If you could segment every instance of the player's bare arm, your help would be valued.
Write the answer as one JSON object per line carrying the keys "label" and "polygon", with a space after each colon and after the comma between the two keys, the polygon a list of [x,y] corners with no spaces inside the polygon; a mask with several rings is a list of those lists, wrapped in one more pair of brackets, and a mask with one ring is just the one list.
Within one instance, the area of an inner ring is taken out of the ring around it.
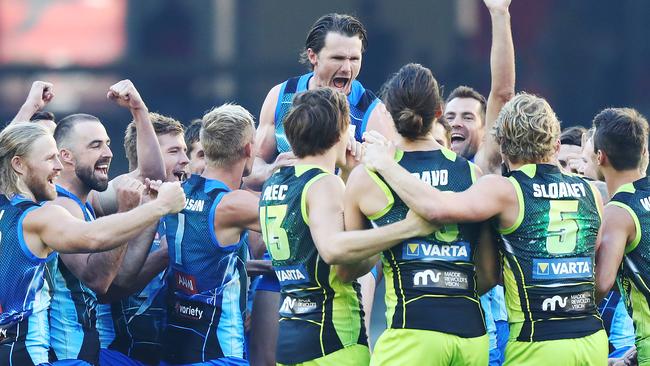
{"label": "player's bare arm", "polygon": [[623,208],[609,203],[603,210],[603,217],[601,225],[601,237],[600,246],[596,252],[596,264],[595,268],[596,284],[596,303],[600,302],[608,293],[614,284],[616,279],[627,244],[633,242],[638,234],[632,216]]}
{"label": "player's bare arm", "polygon": [[178,212],[185,206],[185,196],[179,183],[164,183],[160,189],[157,199],[127,212],[103,217],[93,221],[87,222],[75,217],[63,207],[55,205],[49,205],[33,210],[26,215],[23,224],[27,246],[33,252],[44,258],[53,250],[63,253],[85,253],[109,250],[124,244],[136,236],[145,228],[157,222],[163,215]]}
{"label": "player's bare arm", "polygon": [[485,132],[483,141],[476,155],[476,164],[486,173],[499,173],[501,158],[498,144],[490,132],[502,108],[515,94],[515,60],[509,10],[510,0],[483,0],[490,12],[492,27],[492,43],[490,56],[491,88],[487,101],[487,108],[484,128]]}
{"label": "player's bare arm", "polygon": [[29,122],[32,115],[41,110],[54,98],[54,88],[52,83],[44,81],[34,81],[32,85],[25,101],[16,115],[10,123]]}
{"label": "player's bare arm", "polygon": [[357,263],[393,246],[402,240],[412,237],[427,235],[434,231],[435,227],[414,214],[410,213],[405,220],[389,225],[369,230],[344,231],[344,210],[343,203],[345,187],[339,177],[331,175],[321,178],[308,188],[307,201],[308,219],[313,240],[323,260],[330,265],[349,264]]}

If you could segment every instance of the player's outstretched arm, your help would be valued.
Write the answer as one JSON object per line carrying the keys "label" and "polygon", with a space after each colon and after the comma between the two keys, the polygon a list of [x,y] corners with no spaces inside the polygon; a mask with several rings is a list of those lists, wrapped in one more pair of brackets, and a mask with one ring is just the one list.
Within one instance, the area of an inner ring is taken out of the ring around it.
{"label": "player's outstretched arm", "polygon": [[442,192],[416,178],[398,164],[393,158],[395,149],[391,142],[381,135],[374,133],[369,133],[365,135],[365,149],[364,162],[367,168],[377,171],[406,204],[413,211],[429,221],[443,224],[463,222],[478,222],[487,220],[505,211],[506,207],[516,201],[516,195],[513,185],[501,176],[491,175],[483,176],[467,190],[462,192]]}
{"label": "player's outstretched arm", "polygon": [[614,203],[610,203],[603,209],[603,218],[601,226],[601,236],[600,245],[596,252],[596,264],[595,268],[596,282],[596,303],[599,303],[607,294],[615,283],[616,277],[627,245],[634,242],[641,233],[637,232],[637,228],[630,214],[625,208],[618,206]]}
{"label": "player's outstretched arm", "polygon": [[185,196],[180,184],[176,183],[163,183],[156,199],[127,212],[107,216],[88,222],[75,218],[64,208],[53,204],[33,210],[26,215],[23,224],[26,243],[34,253],[48,254],[52,249],[64,253],[85,253],[109,250],[125,243],[132,239],[147,227],[156,223],[163,215],[178,212],[185,206]]}
{"label": "player's outstretched arm", "polygon": [[476,164],[486,173],[499,173],[501,158],[499,151],[499,146],[490,132],[502,107],[515,95],[515,60],[509,10],[510,0],[483,0],[490,12],[492,27],[492,43],[490,57],[491,81],[491,89],[488,97],[485,124],[485,132],[484,139],[476,156]]}
{"label": "player's outstretched arm", "polygon": [[391,247],[399,242],[408,238],[427,235],[434,231],[435,227],[416,215],[410,212],[406,219],[390,225],[368,230],[344,231],[344,210],[343,203],[345,187],[339,177],[333,175],[329,175],[320,179],[310,186],[307,193],[308,222],[312,237],[320,255],[326,263],[331,265],[350,264],[355,264]]}
{"label": "player's outstretched arm", "polygon": [[496,234],[490,222],[487,221],[481,224],[481,229],[477,249],[476,256],[474,261],[476,269],[477,285],[477,291],[479,295],[486,293],[500,281],[501,269],[498,260],[498,252],[496,242]]}
{"label": "player's outstretched arm", "polygon": [[218,214],[214,215],[215,230],[220,229],[225,229],[236,228],[240,230],[252,230],[256,232],[260,232],[259,209],[259,195],[246,190],[235,190],[225,195],[219,203],[217,207]]}
{"label": "player's outstretched arm", "polygon": [[142,179],[147,178],[154,180],[166,180],[165,171],[163,159],[158,140],[154,129],[149,117],[149,112],[147,107],[134,85],[130,80],[126,79],[118,82],[110,87],[107,94],[107,98],[114,101],[119,105],[125,108],[128,108],[132,115],[136,128],[138,167]]}
{"label": "player's outstretched arm", "polygon": [[54,98],[53,84],[45,81],[35,81],[32,85],[27,97],[24,103],[16,115],[11,122],[11,124],[23,122],[29,122],[32,115],[41,110]]}

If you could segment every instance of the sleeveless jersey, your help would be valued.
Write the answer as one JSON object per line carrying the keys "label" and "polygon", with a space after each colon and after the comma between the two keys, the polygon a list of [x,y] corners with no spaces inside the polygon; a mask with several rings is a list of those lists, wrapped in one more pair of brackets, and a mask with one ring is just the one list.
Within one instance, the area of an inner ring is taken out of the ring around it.
{"label": "sleeveless jersey", "polygon": [[279,334],[277,344],[276,361],[283,364],[292,364],[304,362],[318,358],[355,344],[367,345],[360,298],[360,289],[357,282],[344,283],[339,280],[334,271],[320,257],[311,236],[306,208],[306,194],[311,184],[329,174],[317,167],[306,165],[299,165],[295,167],[283,167],[268,179],[263,186],[260,204],[260,219],[262,232],[267,249],[272,258],[272,264],[281,286],[281,297]]}
{"label": "sleeveless jersey", "polygon": [[[97,312],[97,325],[99,332],[101,344],[101,348],[114,350],[145,364],[158,365],[162,351],[162,335],[166,320],[166,269],[159,274],[141,291],[111,304],[99,304]],[[159,250],[161,237],[165,235],[164,221],[160,221],[157,232],[151,245],[150,253]]]}
{"label": "sleeveless jersey", "polygon": [[[288,152],[291,151],[291,147],[286,137],[283,124],[284,119],[289,112],[291,108],[293,100],[296,94],[308,90],[308,83],[313,75],[313,71],[301,76],[291,78],[282,83],[274,115],[276,143],[278,153]],[[355,137],[357,141],[362,142],[362,136],[366,129],[369,118],[375,107],[380,101],[370,90],[365,89],[359,81],[354,80],[352,84],[351,90],[347,97],[349,102],[351,123],[355,129]]]}
{"label": "sleeveless jersey", "polygon": [[56,258],[56,253],[52,253],[46,258],[39,258],[31,252],[24,240],[23,231],[23,221],[26,215],[40,205],[19,195],[14,196],[11,200],[0,194],[0,277],[1,281],[0,286],[0,364],[28,365],[48,362],[49,338],[47,311],[49,304],[49,295],[47,286],[44,282],[45,263]]}
{"label": "sleeveless jersey", "polygon": [[[480,224],[447,224],[439,231],[426,237],[410,238],[381,253],[386,283],[387,324],[390,328],[431,330],[466,337],[478,337],[486,333],[484,317],[476,289],[476,275],[473,260],[478,240]],[[475,165],[447,149],[430,151],[397,152],[396,159],[401,166],[424,182],[442,191],[463,191],[470,187],[475,180]],[[388,200],[387,207],[368,218],[377,226],[383,226],[403,220],[410,209],[389,186],[375,173],[369,172],[370,176],[384,192]]]}
{"label": "sleeveless jersey", "polygon": [[[100,343],[99,336],[96,326],[96,311],[97,303],[96,294],[76,277],[59,257],[56,261],[48,262],[48,270],[46,278],[50,286],[52,297],[50,309],[50,342],[55,360],[76,359],[83,360],[94,365],[98,364]],[[61,187],[57,186],[58,197],[66,197],[76,202],[82,210],[85,221],[91,221],[95,219],[95,214],[90,204],[82,202],[77,196]]]}
{"label": "sleeveless jersey", "polygon": [[507,307],[511,332],[516,340],[527,342],[586,337],[604,328],[597,311],[595,301],[594,254],[600,221],[600,211],[591,186],[586,180],[576,176],[563,174],[556,166],[545,164],[529,164],[511,172],[509,179],[515,188],[519,204],[519,214],[512,227],[500,230],[503,241],[502,245],[504,280]]}
{"label": "sleeveless jersey", "polygon": [[240,255],[241,246],[246,242],[248,235],[246,231],[242,233],[239,242],[229,246],[221,247],[214,231],[214,220],[219,202],[230,191],[224,183],[195,175],[184,183],[184,189],[186,196],[186,207],[179,213],[165,217],[166,233],[169,251],[170,271],[168,280],[167,323],[163,338],[163,361],[174,364],[197,363],[227,357],[244,358],[244,335],[243,314],[245,310],[245,291],[242,291],[242,281],[247,281]]}
{"label": "sleeveless jersey", "polygon": [[[621,186],[614,195],[609,203],[627,210],[632,217],[636,228],[636,235],[634,240],[626,246],[625,253],[618,280],[628,311],[633,320],[635,330],[637,347],[650,347],[650,298],[650,180],[647,176],[634,182]],[[644,349],[643,353],[647,355],[650,351]]]}

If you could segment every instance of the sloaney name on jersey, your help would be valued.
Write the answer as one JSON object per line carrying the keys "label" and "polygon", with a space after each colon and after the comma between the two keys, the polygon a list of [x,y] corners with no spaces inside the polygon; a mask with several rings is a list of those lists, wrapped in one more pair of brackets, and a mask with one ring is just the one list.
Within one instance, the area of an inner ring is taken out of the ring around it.
{"label": "sloaney name on jersey", "polygon": [[583,183],[579,183],[553,182],[555,183],[543,184],[533,184],[533,197],[554,198],[552,199],[569,197],[578,198],[586,196],[586,190]]}

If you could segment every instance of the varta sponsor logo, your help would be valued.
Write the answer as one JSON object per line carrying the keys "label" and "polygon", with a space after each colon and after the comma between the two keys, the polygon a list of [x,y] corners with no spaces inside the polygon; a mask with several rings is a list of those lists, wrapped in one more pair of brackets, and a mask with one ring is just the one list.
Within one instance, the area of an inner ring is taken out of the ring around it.
{"label": "varta sponsor logo", "polygon": [[309,276],[303,264],[297,266],[276,266],[274,269],[277,277],[280,283],[285,285],[292,284],[300,284],[304,283],[309,282]]}
{"label": "varta sponsor logo", "polygon": [[185,210],[198,212],[202,212],[204,208],[205,201],[203,200],[198,200],[186,198]]}
{"label": "varta sponsor logo", "polygon": [[448,184],[448,170],[436,170],[430,171],[416,172],[410,173],[414,176],[424,182],[432,186],[443,186]]}
{"label": "varta sponsor logo", "polygon": [[545,311],[554,311],[556,310],[556,306],[558,306],[562,308],[566,307],[567,299],[567,297],[562,297],[558,295],[548,298],[543,301],[542,306],[542,310]]}
{"label": "varta sponsor logo", "polygon": [[406,242],[403,246],[403,258],[408,260],[411,259],[423,259],[423,258],[443,260],[470,260],[469,244],[465,242],[460,242],[452,244],[436,244],[425,242]]}
{"label": "varta sponsor logo", "polygon": [[533,279],[552,279],[575,278],[588,278],[592,276],[592,260],[588,257],[581,257],[577,258],[540,259],[533,259]]}

